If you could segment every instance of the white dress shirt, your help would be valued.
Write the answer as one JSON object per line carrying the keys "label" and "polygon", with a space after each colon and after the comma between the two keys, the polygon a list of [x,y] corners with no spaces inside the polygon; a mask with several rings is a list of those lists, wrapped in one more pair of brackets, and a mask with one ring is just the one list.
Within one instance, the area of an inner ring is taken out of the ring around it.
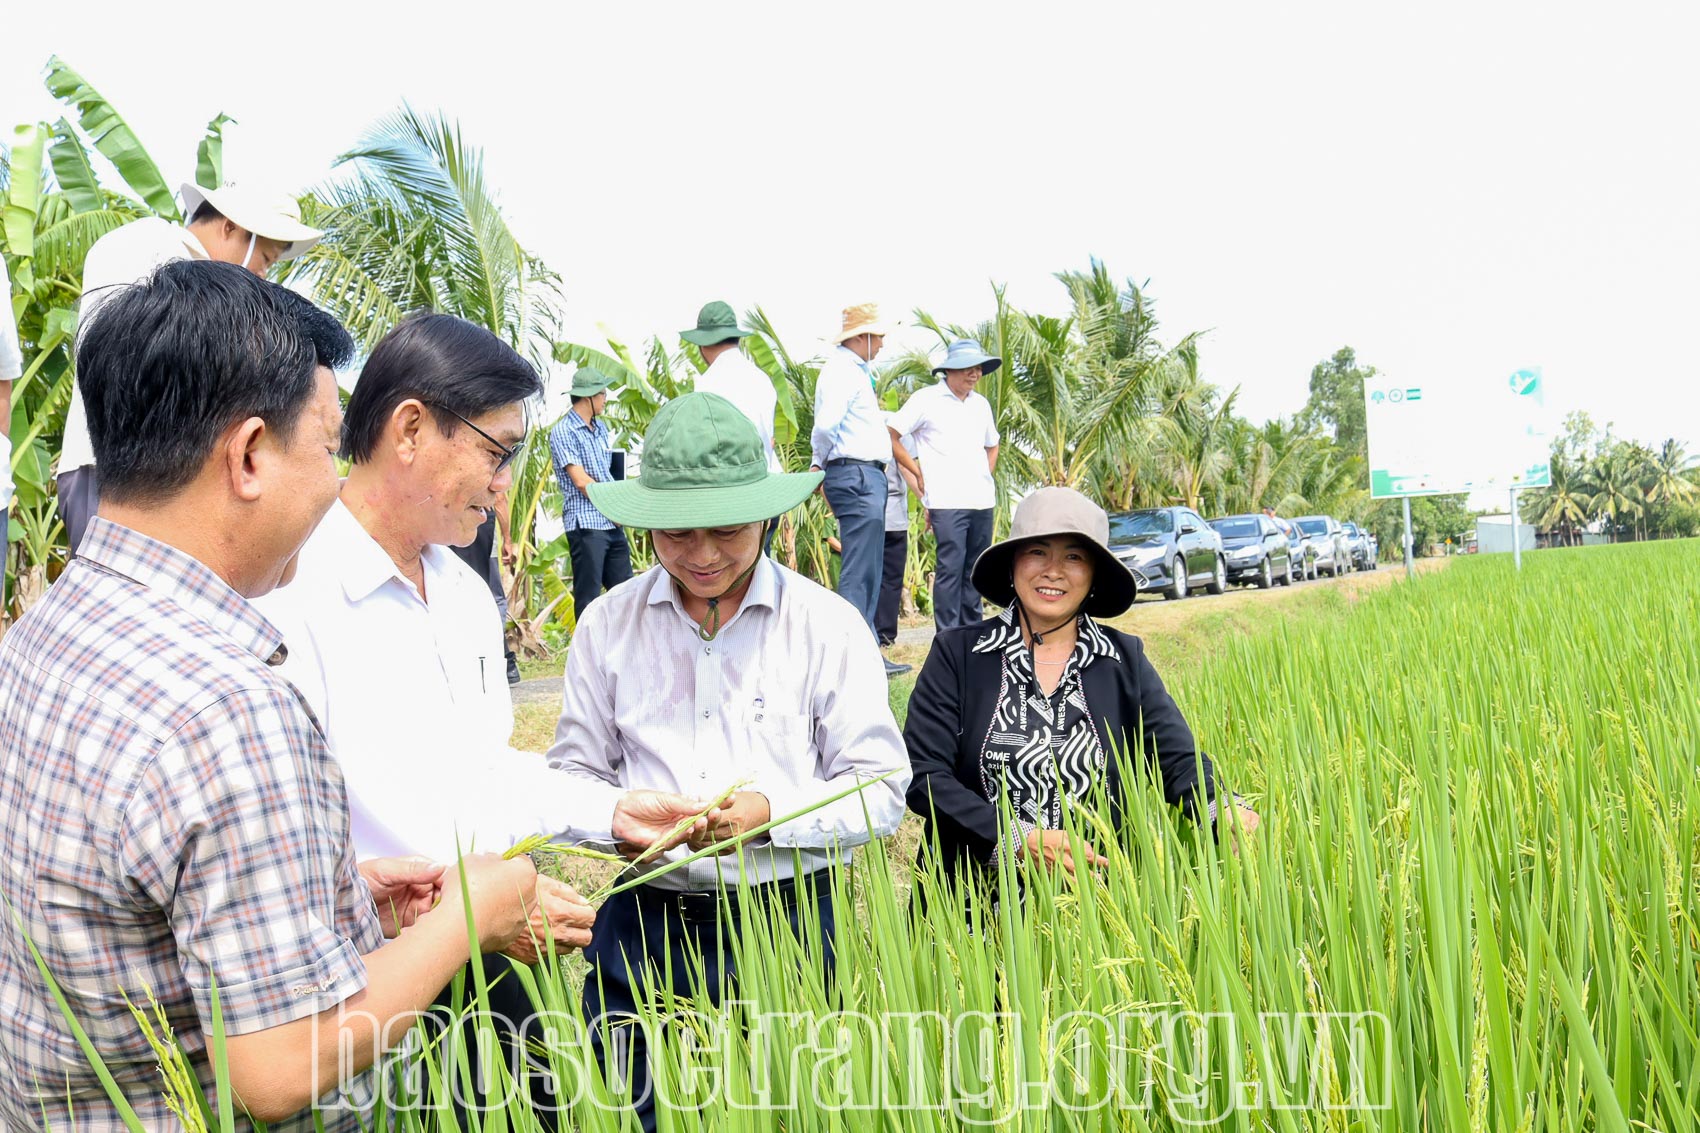
{"label": "white dress shirt", "polygon": [[[0,296],[6,300],[6,305],[0,312],[0,383],[10,383],[22,375],[22,356],[15,322],[10,304],[11,288],[9,277],[4,260],[0,256]],[[10,416],[0,422],[0,525],[6,522],[5,511],[9,507],[13,486],[10,471],[10,457],[11,445],[9,436]],[[0,548],[6,540],[0,535]]]}
{"label": "white dress shirt", "polygon": [[[203,260],[211,258],[202,244],[188,229],[155,216],[126,223],[97,240],[86,256],[83,274],[83,291],[79,306],[79,323],[86,323],[103,302],[111,298],[120,286],[139,282],[165,263],[190,259]],[[64,429],[58,472],[65,472],[96,463],[79,386],[75,386]]]}
{"label": "white dress shirt", "polygon": [[817,376],[814,405],[814,424],[811,439],[814,464],[822,468],[832,459],[852,459],[885,462],[892,460],[892,451],[883,413],[875,395],[872,375],[860,357],[846,347],[838,346],[828,354]]}
{"label": "white dress shirt", "polygon": [[695,389],[724,397],[755,425],[766,453],[769,471],[776,473],[783,471],[774,449],[773,436],[777,397],[771,378],[735,347],[723,352],[696,381]]}
{"label": "white dress shirt", "polygon": [[[885,530],[888,533],[908,530],[908,498],[909,486],[899,466],[894,459],[885,469],[887,488],[885,515]],[[901,441],[907,448],[914,444],[913,436],[902,436]]]}
{"label": "white dress shirt", "polygon": [[[660,565],[608,592],[592,606],[575,634],[566,667],[562,716],[548,757],[609,815],[623,789],[651,788],[711,799],[742,779],[769,799],[773,818],[781,819],[863,780],[891,773],[891,777],[754,839],[742,853],[745,879],[768,880],[794,874],[794,852],[804,874],[828,866],[833,851],[892,834],[902,819],[911,766],[891,709],[881,656],[859,613],[844,599],[763,556],[741,605],[712,641],[703,641]],[[705,890],[740,880],[739,854],[701,860],[653,882],[668,888]],[[608,822],[585,835],[606,840]]]}
{"label": "white dress shirt", "polygon": [[928,509],[990,509],[996,504],[995,488],[986,450],[999,444],[1000,436],[987,398],[971,390],[966,399],[956,397],[943,379],[914,393],[903,407],[890,416],[890,427],[915,438],[911,453],[921,466],[925,487],[923,502]]}
{"label": "white dress shirt", "polygon": [[424,552],[425,600],[339,499],[305,546],[293,581],[254,603],[281,632],[289,654],[279,671],[303,692],[344,772],[357,857],[420,854],[448,863],[460,852],[499,851],[531,833],[555,834],[599,817],[584,813],[575,781],[550,769],[541,755],[511,749],[512,709],[499,616],[487,583],[447,548],[432,545]]}

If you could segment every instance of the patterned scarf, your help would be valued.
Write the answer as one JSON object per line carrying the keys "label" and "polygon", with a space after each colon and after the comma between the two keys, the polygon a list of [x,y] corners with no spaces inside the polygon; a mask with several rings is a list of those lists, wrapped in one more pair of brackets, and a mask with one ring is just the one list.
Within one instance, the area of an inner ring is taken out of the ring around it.
{"label": "patterned scarf", "polygon": [[996,801],[1000,788],[1007,791],[1016,822],[1009,835],[1017,844],[1033,829],[1061,829],[1063,807],[1068,799],[1085,799],[1104,774],[1105,755],[1092,721],[1081,680],[1082,671],[1101,657],[1119,665],[1122,659],[1118,649],[1094,621],[1083,614],[1077,619],[1078,639],[1053,692],[1046,696],[1035,679],[1031,650],[1027,649],[1013,607],[1005,609],[972,648],[973,653],[1002,653],[999,696],[980,756],[983,795]]}

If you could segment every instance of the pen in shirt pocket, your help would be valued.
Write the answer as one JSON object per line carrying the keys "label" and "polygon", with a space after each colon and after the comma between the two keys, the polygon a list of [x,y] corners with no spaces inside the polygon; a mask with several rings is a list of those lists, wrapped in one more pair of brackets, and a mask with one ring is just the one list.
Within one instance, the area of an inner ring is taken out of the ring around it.
{"label": "pen in shirt pocket", "polygon": [[481,655],[479,658],[481,689],[481,693],[487,693],[486,672],[486,657]]}

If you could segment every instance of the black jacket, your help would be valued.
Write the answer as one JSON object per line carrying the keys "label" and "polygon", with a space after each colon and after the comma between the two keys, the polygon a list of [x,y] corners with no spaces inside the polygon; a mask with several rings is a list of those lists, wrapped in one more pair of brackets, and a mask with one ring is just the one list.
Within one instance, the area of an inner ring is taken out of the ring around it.
{"label": "black jacket", "polygon": [[[944,631],[937,636],[910,699],[904,734],[914,776],[907,793],[907,806],[927,819],[927,846],[936,831],[947,875],[969,863],[991,864],[999,835],[998,805],[981,792],[980,755],[1000,690],[1001,652],[973,653],[972,648],[993,626],[991,621]],[[1146,656],[1140,638],[1099,625],[1123,656],[1120,664],[1102,656],[1082,670],[1083,690],[1106,755],[1106,791],[1116,822],[1122,821],[1126,799],[1115,753],[1142,749],[1160,779],[1165,799],[1192,815],[1215,796],[1214,772],[1207,756],[1199,756],[1190,727]]]}

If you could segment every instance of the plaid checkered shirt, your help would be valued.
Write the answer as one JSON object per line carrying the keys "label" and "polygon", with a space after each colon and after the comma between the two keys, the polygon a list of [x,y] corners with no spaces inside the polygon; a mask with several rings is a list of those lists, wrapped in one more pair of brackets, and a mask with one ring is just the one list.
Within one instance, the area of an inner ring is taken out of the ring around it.
{"label": "plaid checkered shirt", "polygon": [[[374,903],[355,865],[342,775],[304,701],[272,668],[284,654],[278,631],[201,562],[165,544],[96,517],[71,567],[0,642],[0,889],[9,905],[0,935],[0,1121],[7,1130],[46,1127],[104,1133],[124,1128],[43,980],[23,934],[27,933],[131,1106],[148,1129],[179,1128],[164,1101],[156,1058],[125,1003],[157,1002],[213,1098],[205,1051],[215,980],[227,1033],[242,1036],[332,1008],[366,986],[364,955],[383,943]],[[347,1105],[325,1115],[328,1129],[354,1129],[357,1115]],[[368,1104],[373,1084],[369,1074],[349,1084],[348,1102]],[[306,1114],[269,1127],[275,1131],[313,1128]]]}
{"label": "plaid checkered shirt", "polygon": [[570,411],[550,430],[549,441],[553,464],[563,498],[563,520],[566,531],[581,529],[610,530],[616,526],[596,509],[586,494],[573,483],[567,472],[568,465],[579,465],[594,481],[605,482],[612,479],[611,468],[612,439],[610,431],[598,416],[588,426],[576,411]]}

